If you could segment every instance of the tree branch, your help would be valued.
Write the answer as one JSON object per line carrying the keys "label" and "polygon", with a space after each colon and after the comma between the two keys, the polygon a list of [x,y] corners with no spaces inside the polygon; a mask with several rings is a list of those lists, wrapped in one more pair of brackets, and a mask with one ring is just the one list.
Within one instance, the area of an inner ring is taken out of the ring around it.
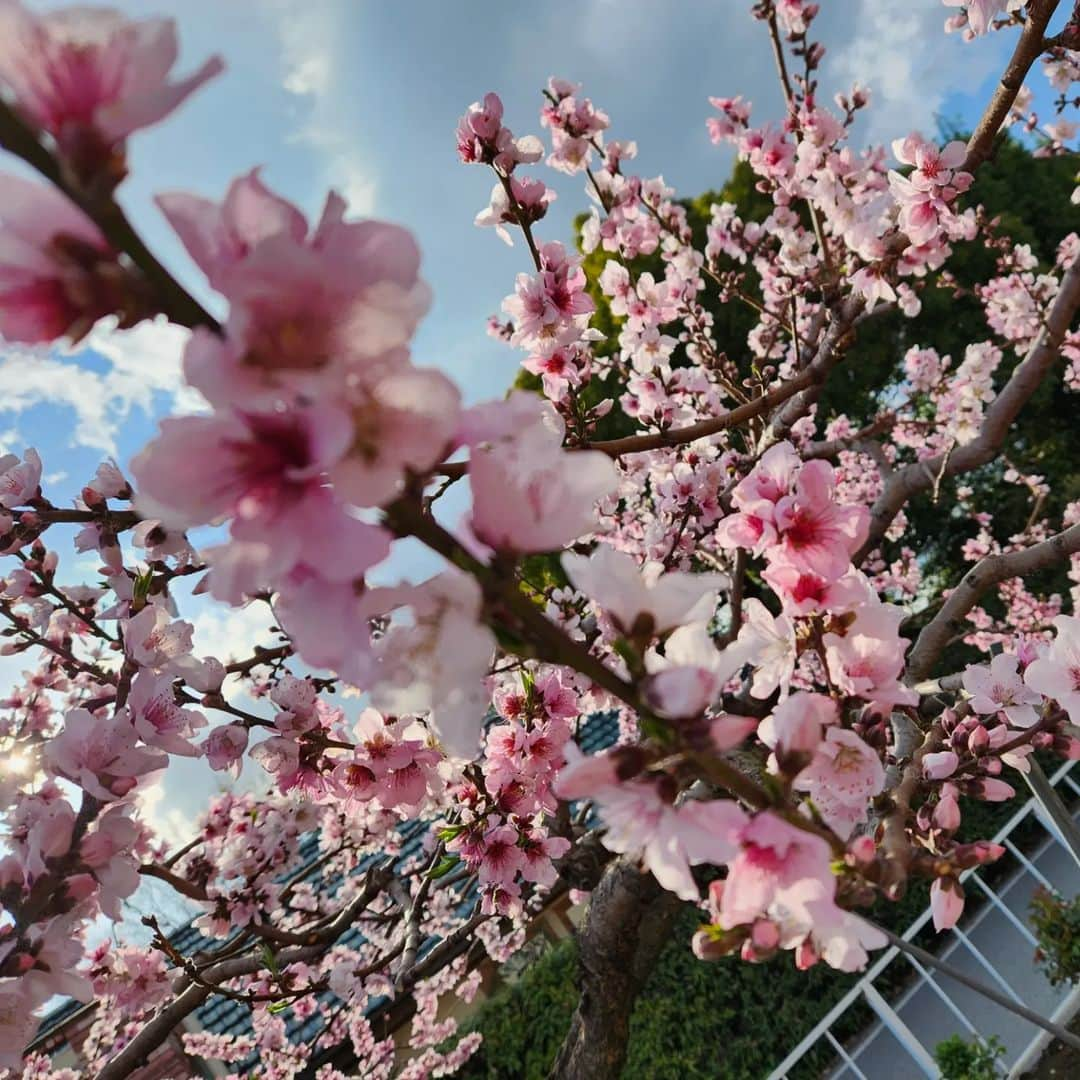
{"label": "tree branch", "polygon": [[851,561],[857,565],[880,544],[896,515],[913,496],[934,486],[940,478],[970,471],[987,463],[997,456],[1011,425],[1034,393],[1058,357],[1061,344],[1080,305],[1080,257],[1074,261],[1065,274],[1042,329],[1023,361],[1017,366],[1003,389],[987,410],[977,437],[971,442],[930,458],[909,464],[892,472],[871,512],[871,522],[867,540]]}
{"label": "tree branch", "polygon": [[969,140],[965,160],[961,167],[963,171],[972,172],[990,156],[994,142],[1012,107],[1030,69],[1046,47],[1044,36],[1048,24],[1061,0],[1028,0],[1026,21],[1012,56],[989,103]]}
{"label": "tree branch", "polygon": [[917,683],[928,677],[936,661],[952,636],[962,628],[965,617],[986,590],[1006,580],[1027,575],[1052,566],[1080,550],[1080,523],[1021,551],[987,556],[974,565],[966,574],[931,621],[923,628],[909,656],[907,667],[908,683]]}
{"label": "tree branch", "polygon": [[671,925],[682,903],[675,895],[661,888],[651,874],[643,873],[634,862],[622,858],[609,866],[592,896],[578,938],[581,995],[568,1032],[549,1075],[552,1080],[591,1080],[598,1077],[618,1077],[625,1062],[632,1008],[670,934]]}
{"label": "tree branch", "polygon": [[111,195],[92,194],[76,184],[59,161],[39,140],[36,134],[8,104],[0,100],[0,146],[26,162],[62,192],[92,219],[115,250],[126,254],[154,290],[162,311],[172,322],[191,328],[202,325],[219,332],[219,324],[183,287],[155,257],[133,228],[119,205]]}

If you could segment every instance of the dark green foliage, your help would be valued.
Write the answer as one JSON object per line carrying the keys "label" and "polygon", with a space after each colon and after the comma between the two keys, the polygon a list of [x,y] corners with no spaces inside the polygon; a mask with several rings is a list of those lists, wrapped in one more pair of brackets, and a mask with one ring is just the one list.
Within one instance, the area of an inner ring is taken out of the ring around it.
{"label": "dark green foliage", "polygon": [[520,1080],[545,1077],[569,1025],[578,997],[575,983],[577,952],[573,940],[567,939],[550,948],[526,970],[518,981],[500,990],[498,994],[483,1004],[475,1015],[462,1029],[462,1034],[475,1030],[483,1032],[484,1040],[479,1050],[456,1075],[460,1077],[481,1077]]}
{"label": "dark green foliage", "polygon": [[1076,984],[1080,979],[1080,896],[1067,901],[1059,894],[1040,888],[1035,894],[1030,907],[1032,925],[1039,943],[1037,958],[1051,984],[1058,987],[1061,983]]}
{"label": "dark green foliage", "polygon": [[983,1042],[974,1041],[968,1042],[957,1034],[938,1044],[935,1050],[935,1059],[941,1071],[942,1080],[997,1080],[1000,1074],[996,1062],[1005,1055],[1005,1049],[996,1035]]}

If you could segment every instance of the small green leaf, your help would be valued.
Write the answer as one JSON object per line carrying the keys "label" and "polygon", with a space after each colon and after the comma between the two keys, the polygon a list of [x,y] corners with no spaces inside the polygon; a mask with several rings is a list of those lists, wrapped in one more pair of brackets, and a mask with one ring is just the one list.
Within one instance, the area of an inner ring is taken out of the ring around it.
{"label": "small green leaf", "polygon": [[447,855],[434,867],[428,872],[427,877],[431,879],[437,879],[443,877],[458,865],[461,859],[456,855]]}

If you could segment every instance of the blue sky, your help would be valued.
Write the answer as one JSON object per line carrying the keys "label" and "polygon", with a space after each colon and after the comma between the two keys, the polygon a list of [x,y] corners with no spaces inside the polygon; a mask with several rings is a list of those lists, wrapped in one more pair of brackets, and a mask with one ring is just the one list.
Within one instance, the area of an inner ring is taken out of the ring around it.
{"label": "blue sky", "polygon": [[[760,120],[781,115],[768,41],[748,14],[749,0],[576,0],[527,5],[432,0],[117,0],[130,15],[169,14],[180,24],[182,72],[191,70],[213,51],[224,55],[229,68],[164,123],[130,141],[130,173],[119,194],[137,229],[174,272],[209,303],[198,274],[152,204],[154,192],[184,189],[219,197],[233,177],[260,163],[269,184],[315,215],[330,185],[345,193],[356,213],[405,223],[419,238],[436,301],[415,342],[416,362],[443,367],[459,380],[469,401],[502,395],[517,370],[516,355],[484,334],[484,323],[528,263],[524,247],[507,248],[494,234],[471,223],[491,193],[490,173],[456,162],[455,123],[468,104],[494,88],[506,103],[506,121],[517,134],[538,133],[540,91],[550,73],[585,83],[586,92],[612,116],[612,137],[637,139],[641,174],[660,174],[685,195],[721,185],[731,168],[731,151],[711,146],[704,129],[708,95],[744,94]],[[114,454],[124,465],[153,433],[157,418],[188,402],[178,380],[182,333],[152,324],[125,335],[97,333],[75,355],[0,347],[0,449],[38,448],[44,457],[48,492],[57,502],[74,496],[104,455]],[[858,79],[873,90],[876,103],[860,133],[863,139],[887,140],[918,128],[932,134],[937,114],[970,122],[1014,44],[1012,32],[968,44],[941,30],[947,12],[939,0],[825,0],[819,28],[829,50],[822,82],[828,95]],[[580,179],[544,172],[560,197],[538,230],[544,239],[568,239],[572,216],[588,206]],[[264,618],[243,613],[203,613],[197,619],[202,650],[225,652]],[[0,665],[0,678],[14,676],[17,665]]]}

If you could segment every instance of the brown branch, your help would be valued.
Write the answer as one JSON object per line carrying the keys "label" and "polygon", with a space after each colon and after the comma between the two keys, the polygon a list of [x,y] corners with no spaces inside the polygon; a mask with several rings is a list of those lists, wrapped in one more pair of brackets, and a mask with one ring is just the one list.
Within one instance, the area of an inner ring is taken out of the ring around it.
{"label": "brown branch", "polygon": [[979,433],[974,440],[928,459],[912,463],[893,472],[872,510],[868,538],[852,561],[857,565],[880,544],[896,515],[914,495],[932,488],[945,477],[967,472],[986,464],[997,456],[1012,424],[1058,358],[1060,347],[1080,304],[1080,257],[1065,272],[1059,291],[1051,306],[1043,327],[1024,359],[1016,368],[1001,392],[986,411]]}
{"label": "brown branch", "polygon": [[0,146],[23,160],[61,191],[92,219],[115,250],[126,254],[155,292],[161,311],[173,322],[186,327],[206,326],[216,331],[220,329],[217,322],[179,283],[150,251],[131,225],[120,206],[111,195],[88,192],[78,185],[59,161],[39,140],[36,134],[8,104],[0,100]]}
{"label": "brown branch", "polygon": [[[613,457],[683,444],[714,435],[739,425],[791,400],[801,393],[824,385],[829,373],[843,358],[848,336],[858,311],[863,307],[862,299],[850,301],[828,328],[810,364],[793,377],[774,389],[720,416],[682,427],[660,432],[591,443],[587,448],[600,450]],[[788,409],[782,409],[774,422],[777,433],[789,427],[805,410],[806,403],[800,401]]]}
{"label": "brown branch", "polygon": [[1012,107],[1030,69],[1046,47],[1044,36],[1048,24],[1061,0],[1028,0],[1026,21],[1012,56],[988,105],[969,140],[962,171],[972,172],[992,154],[994,142]]}
{"label": "brown branch", "polygon": [[619,1076],[625,1063],[633,1004],[670,937],[671,926],[681,904],[675,895],[662,889],[651,874],[643,873],[633,860],[621,859],[609,866],[592,895],[578,938],[581,995],[568,1032],[549,1075],[560,1080]]}
{"label": "brown branch", "polygon": [[209,899],[205,889],[172,872],[166,867],[153,864],[144,864],[139,866],[138,871],[142,876],[155,878],[168,884],[177,892],[191,899],[198,901],[205,901]]}
{"label": "brown branch", "polygon": [[880,845],[885,863],[881,883],[887,897],[895,900],[901,897],[905,887],[912,851],[907,834],[907,827],[912,811],[912,803],[923,782],[922,763],[926,756],[941,749],[945,732],[938,721],[931,727],[903,770],[899,784],[888,794],[888,808],[882,817]]}
{"label": "brown branch", "polygon": [[1022,550],[986,556],[969,569],[938,612],[922,630],[909,656],[907,667],[907,681],[918,682],[928,677],[936,661],[952,636],[963,627],[966,616],[986,590],[1006,580],[1027,575],[1052,566],[1080,550],[1080,524],[1076,524],[1060,533]]}

